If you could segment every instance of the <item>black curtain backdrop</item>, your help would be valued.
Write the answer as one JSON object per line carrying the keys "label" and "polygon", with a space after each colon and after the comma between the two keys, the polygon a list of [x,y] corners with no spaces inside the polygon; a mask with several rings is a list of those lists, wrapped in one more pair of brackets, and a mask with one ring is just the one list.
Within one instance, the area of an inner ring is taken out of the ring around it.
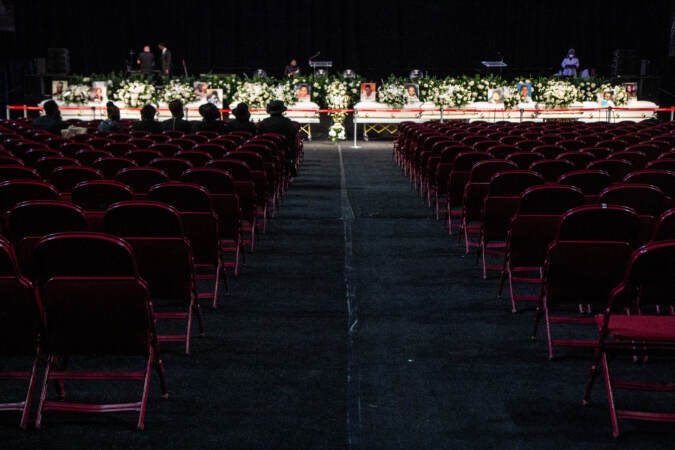
{"label": "black curtain backdrop", "polygon": [[165,41],[174,54],[174,71],[182,72],[181,62],[184,58],[190,74],[212,71],[218,73],[249,73],[261,67],[271,75],[279,75],[290,58],[296,57],[307,73],[307,59],[319,50],[321,54],[316,60],[333,60],[335,71],[349,68],[374,79],[393,73],[401,76],[414,67],[436,75],[475,73],[481,60],[503,58],[515,72],[547,75],[556,72],[568,48],[575,47],[583,67],[594,67],[607,74],[613,49],[636,49],[639,58],[652,60],[652,69],[667,61],[673,0],[658,0],[646,2],[622,2],[567,0],[558,2],[513,0],[493,1],[417,1],[412,0],[334,1],[312,0],[184,1],[57,1],[16,1],[16,33],[0,33],[3,59],[13,62],[46,56],[48,47],[69,48],[72,72],[85,73],[123,70],[130,50],[137,52],[146,43],[157,53],[156,42]]}

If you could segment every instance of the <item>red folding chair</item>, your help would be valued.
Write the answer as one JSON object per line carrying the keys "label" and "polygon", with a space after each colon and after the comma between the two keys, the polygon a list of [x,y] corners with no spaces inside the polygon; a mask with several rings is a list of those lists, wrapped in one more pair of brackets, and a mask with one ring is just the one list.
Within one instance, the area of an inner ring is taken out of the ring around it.
{"label": "red folding chair", "polygon": [[[38,366],[41,356],[41,352],[38,345],[41,328],[41,306],[38,295],[32,283],[21,274],[13,247],[9,241],[0,236],[0,355],[3,359],[3,369],[0,373],[0,379],[24,382],[28,383],[25,399],[18,401],[12,401],[3,395],[3,399],[0,403],[0,411],[21,411],[20,425],[22,429],[26,428],[29,416],[34,389],[37,381],[38,371]],[[15,364],[9,364],[15,357],[22,360],[28,357],[32,357],[32,365],[29,369],[21,366],[21,370],[10,370]]]}
{"label": "red folding chair", "polygon": [[619,420],[630,420],[660,422],[675,422],[675,413],[645,410],[646,402],[628,404],[624,407],[617,407],[617,391],[622,390],[655,392],[662,393],[675,391],[675,384],[672,380],[672,368],[669,363],[665,373],[669,378],[666,382],[655,382],[645,377],[645,373],[650,371],[656,364],[632,365],[630,380],[618,377],[610,369],[610,364],[623,355],[638,361],[658,361],[659,356],[672,358],[675,353],[675,316],[673,312],[673,292],[675,288],[675,240],[665,240],[648,244],[633,252],[622,280],[611,293],[603,314],[596,317],[599,331],[591,373],[585,390],[583,404],[589,404],[593,385],[598,376],[602,375],[607,395],[612,434],[616,438],[620,435]]}

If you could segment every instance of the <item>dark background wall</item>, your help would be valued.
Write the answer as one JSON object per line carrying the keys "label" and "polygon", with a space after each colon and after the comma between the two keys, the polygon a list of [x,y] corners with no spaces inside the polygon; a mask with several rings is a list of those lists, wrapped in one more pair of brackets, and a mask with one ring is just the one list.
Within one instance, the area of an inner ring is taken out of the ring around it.
{"label": "dark background wall", "polygon": [[258,0],[238,1],[216,0],[188,1],[64,1],[16,0],[16,32],[0,32],[0,47],[3,61],[12,65],[4,77],[10,81],[32,67],[29,63],[35,57],[46,57],[48,47],[69,48],[71,72],[85,73],[123,70],[130,51],[136,52],[145,44],[150,44],[156,52],[156,42],[165,41],[173,52],[178,71],[184,58],[189,72],[246,73],[262,67],[272,75],[279,75],[289,59],[295,56],[307,71],[307,58],[321,50],[320,59],[333,60],[336,71],[349,68],[376,80],[391,73],[402,75],[414,67],[435,75],[475,73],[482,60],[503,57],[513,74],[549,75],[555,73],[568,47],[575,47],[584,67],[595,67],[601,75],[609,75],[613,49],[636,49],[635,58],[648,60],[651,74],[668,75],[673,58],[668,56],[674,0],[656,0],[638,2],[584,1],[580,0],[546,1],[505,0],[499,1],[343,0],[338,2],[317,0]]}

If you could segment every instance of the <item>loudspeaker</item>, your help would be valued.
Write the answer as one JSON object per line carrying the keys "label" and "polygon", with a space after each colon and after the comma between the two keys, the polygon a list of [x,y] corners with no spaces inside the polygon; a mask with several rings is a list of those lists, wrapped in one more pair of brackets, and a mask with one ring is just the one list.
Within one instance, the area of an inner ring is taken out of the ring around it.
{"label": "loudspeaker", "polygon": [[51,74],[69,74],[70,70],[70,66],[69,51],[67,48],[49,48],[47,56],[47,72]]}
{"label": "loudspeaker", "polygon": [[616,49],[613,53],[611,65],[611,77],[634,77],[638,75],[639,61],[638,63],[637,52],[635,49]]}

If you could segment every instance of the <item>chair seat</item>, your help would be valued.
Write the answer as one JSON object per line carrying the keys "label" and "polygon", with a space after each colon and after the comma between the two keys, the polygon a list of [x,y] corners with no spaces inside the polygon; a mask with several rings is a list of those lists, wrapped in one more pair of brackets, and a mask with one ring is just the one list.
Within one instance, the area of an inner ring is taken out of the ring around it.
{"label": "chair seat", "polygon": [[[675,316],[665,315],[612,315],[609,322],[608,329],[612,336],[617,338],[655,341],[664,342],[671,341],[675,342]],[[595,317],[600,325],[602,322],[602,314]]]}

